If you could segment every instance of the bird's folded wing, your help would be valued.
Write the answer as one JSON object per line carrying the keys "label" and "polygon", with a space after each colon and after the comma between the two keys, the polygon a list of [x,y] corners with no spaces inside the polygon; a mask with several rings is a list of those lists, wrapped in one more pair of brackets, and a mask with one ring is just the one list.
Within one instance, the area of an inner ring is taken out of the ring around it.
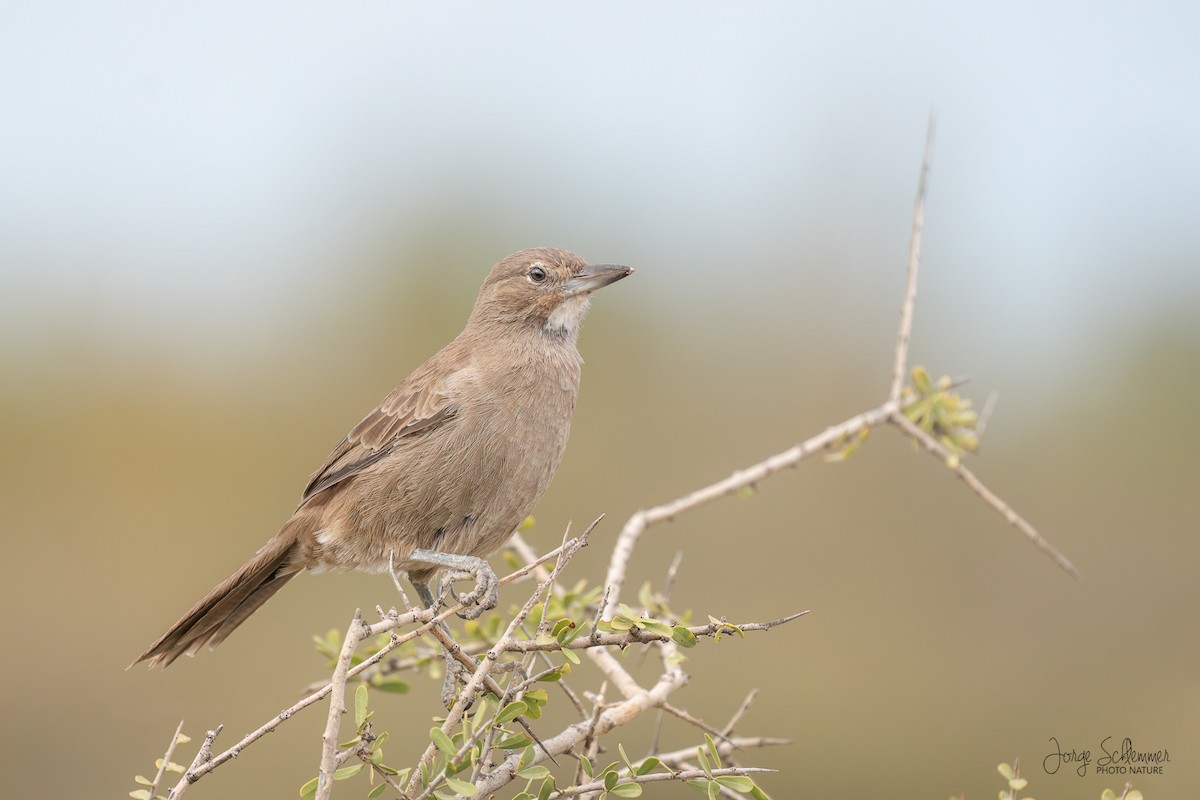
{"label": "bird's folded wing", "polygon": [[453,418],[458,410],[459,386],[466,370],[461,369],[439,376],[432,370],[422,369],[417,371],[392,391],[380,405],[359,422],[330,454],[323,465],[312,475],[302,495],[301,507],[317,494],[352,477],[382,458],[401,440],[444,424]]}

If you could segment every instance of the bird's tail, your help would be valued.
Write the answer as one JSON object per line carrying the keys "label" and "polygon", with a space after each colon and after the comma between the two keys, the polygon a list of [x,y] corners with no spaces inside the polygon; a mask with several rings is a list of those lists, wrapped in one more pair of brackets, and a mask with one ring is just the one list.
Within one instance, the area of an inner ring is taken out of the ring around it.
{"label": "bird's tail", "polygon": [[193,655],[206,643],[211,650],[218,645],[289,580],[304,569],[300,552],[300,533],[308,527],[302,515],[293,518],[277,533],[245,564],[211,590],[128,666],[148,661],[151,666],[168,666],[182,654]]}

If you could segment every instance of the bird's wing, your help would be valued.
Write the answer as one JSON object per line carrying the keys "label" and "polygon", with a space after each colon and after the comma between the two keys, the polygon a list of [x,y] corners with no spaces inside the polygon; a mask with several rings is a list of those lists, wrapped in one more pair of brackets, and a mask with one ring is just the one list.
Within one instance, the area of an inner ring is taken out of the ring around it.
{"label": "bird's wing", "polygon": [[459,410],[460,386],[467,372],[465,367],[447,370],[444,363],[435,365],[427,362],[385,397],[381,404],[360,421],[330,454],[324,463],[311,477],[302,495],[301,507],[317,494],[352,477],[387,455],[396,444],[407,437],[431,430],[452,420]]}

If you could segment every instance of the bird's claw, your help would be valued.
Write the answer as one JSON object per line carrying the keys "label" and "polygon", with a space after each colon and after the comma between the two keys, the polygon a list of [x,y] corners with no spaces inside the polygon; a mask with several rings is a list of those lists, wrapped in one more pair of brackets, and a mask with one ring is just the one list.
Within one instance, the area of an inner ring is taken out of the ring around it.
{"label": "bird's claw", "polygon": [[[439,594],[442,599],[449,593],[457,602],[468,606],[457,613],[462,619],[473,620],[481,616],[485,611],[493,609],[498,605],[498,578],[486,560],[480,559],[472,569],[457,569],[448,571],[443,577]],[[460,595],[453,590],[453,583],[473,579],[475,583],[474,587],[467,594]]]}

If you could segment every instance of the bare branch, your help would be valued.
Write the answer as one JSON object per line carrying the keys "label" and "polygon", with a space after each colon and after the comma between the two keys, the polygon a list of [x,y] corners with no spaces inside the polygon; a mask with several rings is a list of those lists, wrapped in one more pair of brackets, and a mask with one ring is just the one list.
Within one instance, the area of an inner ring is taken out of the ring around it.
{"label": "bare branch", "polygon": [[151,800],[156,797],[159,785],[171,761],[172,756],[177,745],[178,745],[184,722],[181,720],[162,759],[157,772],[148,789],[148,795]]}
{"label": "bare branch", "polygon": [[737,725],[753,703],[757,696],[759,689],[755,688],[750,691],[722,730],[722,738],[726,739],[731,736]]}
{"label": "bare branch", "polygon": [[681,514],[718,499],[736,494],[741,489],[754,486],[767,478],[849,438],[864,428],[876,427],[886,422],[891,413],[899,408],[898,403],[885,403],[880,407],[858,415],[831,427],[795,446],[744,469],[735,472],[727,478],[697,490],[667,503],[635,513],[626,523],[614,547],[605,583],[609,592],[603,612],[603,617],[610,617],[616,610],[620,601],[620,590],[624,583],[627,567],[638,539],[652,525],[673,519]]}
{"label": "bare branch", "polygon": [[223,730],[224,725],[219,725],[214,729],[207,731],[201,746],[188,770],[184,774],[168,794],[168,800],[178,800],[199,777],[191,777],[212,761],[212,748],[215,740]]}
{"label": "bare branch", "polygon": [[337,744],[341,718],[345,711],[345,689],[351,660],[361,638],[363,630],[361,611],[357,609],[346,633],[345,640],[334,670],[330,695],[330,708],[322,740],[322,754],[319,768],[316,800],[328,800],[331,794],[333,785],[332,777],[336,767]]}
{"label": "bare branch", "polygon": [[924,150],[912,223],[905,294],[902,306],[900,326],[896,346],[891,387],[888,396],[889,402],[899,402],[908,367],[908,353],[911,336],[917,290],[917,282],[921,253],[921,241],[924,222],[927,182],[931,161],[936,119],[935,113],[931,111],[928,123]]}
{"label": "bare branch", "polygon": [[994,390],[989,393],[982,408],[979,413],[978,421],[975,426],[975,433],[979,442],[982,442],[985,431],[998,402],[998,392]]}
{"label": "bare branch", "polygon": [[891,421],[930,453],[936,456],[955,472],[981,499],[1004,517],[1007,522],[1018,530],[1036,547],[1052,559],[1065,571],[1077,580],[1082,580],[1082,575],[1072,563],[1052,544],[1040,535],[1032,525],[989,489],[966,467],[961,463],[961,459],[952,453],[935,438],[915,425],[902,414],[897,414]]}

